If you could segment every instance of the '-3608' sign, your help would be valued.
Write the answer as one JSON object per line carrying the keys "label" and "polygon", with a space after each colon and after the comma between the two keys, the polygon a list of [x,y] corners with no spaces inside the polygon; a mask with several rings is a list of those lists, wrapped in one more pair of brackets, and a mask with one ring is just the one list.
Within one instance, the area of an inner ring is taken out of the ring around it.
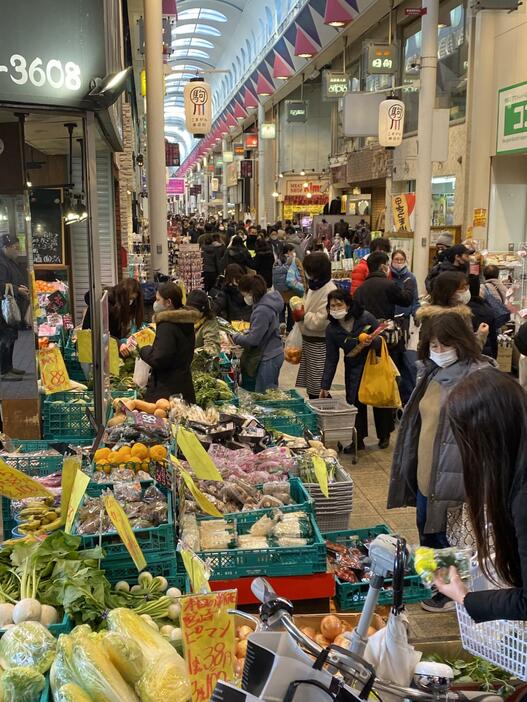
{"label": "'-3608' sign", "polygon": [[69,106],[74,107],[80,106],[90,89],[90,83],[95,77],[103,78],[106,72],[105,35],[104,19],[105,9],[103,0],[38,0],[16,0],[2,16],[2,41],[0,45],[0,100],[19,103]]}

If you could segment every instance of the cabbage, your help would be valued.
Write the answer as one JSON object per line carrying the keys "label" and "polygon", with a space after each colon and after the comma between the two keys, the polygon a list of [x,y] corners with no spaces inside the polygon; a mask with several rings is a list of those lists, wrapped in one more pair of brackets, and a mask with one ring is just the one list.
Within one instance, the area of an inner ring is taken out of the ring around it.
{"label": "cabbage", "polygon": [[48,629],[38,622],[27,621],[14,626],[6,631],[0,640],[0,664],[3,668],[26,667],[35,667],[39,672],[44,673],[49,669],[55,656],[56,640],[48,630]]}
{"label": "cabbage", "polygon": [[54,702],[92,702],[92,698],[84,692],[82,688],[73,683],[69,683],[62,686],[58,691],[54,693]]}
{"label": "cabbage", "polygon": [[4,671],[0,679],[1,695],[2,702],[39,702],[43,690],[45,686],[45,680],[43,675],[36,668],[23,666]]}
{"label": "cabbage", "polygon": [[157,660],[140,679],[136,687],[138,693],[142,702],[185,702],[190,699],[191,693],[191,689],[186,669],[177,664],[173,657],[164,656]]}
{"label": "cabbage", "polygon": [[103,636],[103,641],[105,650],[111,662],[129,685],[135,685],[145,671],[145,663],[143,654],[141,649],[137,643],[131,639],[114,632],[106,632]]}

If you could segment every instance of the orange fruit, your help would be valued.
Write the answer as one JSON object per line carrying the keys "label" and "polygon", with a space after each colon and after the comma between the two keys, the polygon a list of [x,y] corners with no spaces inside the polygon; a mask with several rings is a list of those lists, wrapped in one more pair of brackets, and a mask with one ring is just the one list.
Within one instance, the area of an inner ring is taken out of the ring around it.
{"label": "orange fruit", "polygon": [[147,459],[149,455],[148,448],[144,444],[140,443],[136,443],[132,448],[131,452],[131,456],[135,456],[141,459]]}
{"label": "orange fruit", "polygon": [[107,459],[109,454],[110,454],[110,449],[108,448],[100,448],[95,452],[94,459],[97,464],[100,460],[104,460]]}
{"label": "orange fruit", "polygon": [[118,451],[111,451],[108,455],[107,459],[110,465],[115,465],[119,464],[122,460],[120,455]]}
{"label": "orange fruit", "polygon": [[359,343],[364,343],[370,340],[370,335],[364,332],[363,332],[358,336]]}

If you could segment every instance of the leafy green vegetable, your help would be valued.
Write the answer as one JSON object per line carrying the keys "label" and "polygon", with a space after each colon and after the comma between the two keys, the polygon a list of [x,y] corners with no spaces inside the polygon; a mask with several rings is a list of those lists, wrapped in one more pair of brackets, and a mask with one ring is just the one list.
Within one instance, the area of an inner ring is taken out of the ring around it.
{"label": "leafy green vegetable", "polygon": [[498,687],[497,694],[511,693],[515,689],[512,683],[515,679],[514,676],[493,664],[478,657],[472,657],[467,661],[461,659],[449,660],[435,654],[423,658],[426,660],[447,664],[454,670],[454,681],[458,684],[466,684],[475,683],[481,686],[482,690],[489,691],[494,690]]}
{"label": "leafy green vegetable", "polygon": [[215,378],[203,372],[193,372],[192,376],[196,395],[196,404],[206,409],[209,405],[219,401],[228,400],[232,400],[232,393],[225,382]]}
{"label": "leafy green vegetable", "polygon": [[43,675],[36,669],[32,667],[19,667],[4,671],[0,679],[0,686],[2,702],[39,702],[40,697],[45,685],[45,680]]}
{"label": "leafy green vegetable", "polygon": [[46,627],[38,622],[26,621],[14,626],[6,631],[0,640],[0,657],[3,668],[34,667],[44,674],[49,669],[55,656],[56,640]]}

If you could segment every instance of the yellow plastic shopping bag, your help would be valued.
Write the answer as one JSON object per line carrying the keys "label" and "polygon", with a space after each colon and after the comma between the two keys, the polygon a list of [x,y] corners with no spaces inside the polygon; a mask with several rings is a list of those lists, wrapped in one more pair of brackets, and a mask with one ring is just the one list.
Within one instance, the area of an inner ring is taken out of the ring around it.
{"label": "yellow plastic shopping bag", "polygon": [[382,345],[381,354],[378,358],[375,349],[370,349],[364,368],[359,389],[358,398],[361,403],[375,407],[386,408],[398,408],[402,406],[396,378],[398,372],[388,352],[385,340],[381,339]]}

